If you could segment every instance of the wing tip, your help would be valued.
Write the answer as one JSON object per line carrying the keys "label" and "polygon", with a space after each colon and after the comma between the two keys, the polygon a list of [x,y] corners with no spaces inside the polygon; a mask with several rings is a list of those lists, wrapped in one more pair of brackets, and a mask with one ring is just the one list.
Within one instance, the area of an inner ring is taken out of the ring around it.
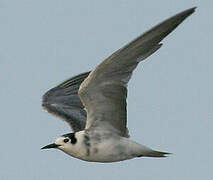
{"label": "wing tip", "polygon": [[197,6],[195,6],[193,7],[188,9],[183,12],[184,14],[184,12],[189,14],[189,15],[193,13],[194,13],[197,8]]}
{"label": "wing tip", "polygon": [[197,6],[193,6],[195,7],[189,8],[192,9],[194,12],[197,8]]}

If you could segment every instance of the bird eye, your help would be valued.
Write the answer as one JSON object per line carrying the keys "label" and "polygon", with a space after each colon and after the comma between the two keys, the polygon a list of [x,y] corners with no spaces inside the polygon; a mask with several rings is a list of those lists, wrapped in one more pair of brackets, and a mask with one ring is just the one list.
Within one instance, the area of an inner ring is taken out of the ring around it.
{"label": "bird eye", "polygon": [[70,139],[64,139],[64,143],[67,143],[69,140]]}

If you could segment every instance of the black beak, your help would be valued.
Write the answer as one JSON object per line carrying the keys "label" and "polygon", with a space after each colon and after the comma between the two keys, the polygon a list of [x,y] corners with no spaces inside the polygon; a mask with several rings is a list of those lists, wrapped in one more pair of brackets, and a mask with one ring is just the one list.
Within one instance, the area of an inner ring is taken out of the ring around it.
{"label": "black beak", "polygon": [[52,144],[50,144],[43,147],[40,149],[45,149],[56,148],[61,145],[58,145],[54,143]]}

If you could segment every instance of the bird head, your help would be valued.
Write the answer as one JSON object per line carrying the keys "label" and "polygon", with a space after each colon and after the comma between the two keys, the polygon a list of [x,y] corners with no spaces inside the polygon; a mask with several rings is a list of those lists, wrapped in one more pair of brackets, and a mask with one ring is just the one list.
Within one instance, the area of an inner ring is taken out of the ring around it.
{"label": "bird head", "polygon": [[45,149],[56,148],[66,152],[66,149],[69,149],[73,147],[70,147],[77,143],[77,140],[75,136],[75,133],[70,133],[68,134],[62,135],[62,136],[57,138],[54,143],[47,145],[41,148],[41,149]]}

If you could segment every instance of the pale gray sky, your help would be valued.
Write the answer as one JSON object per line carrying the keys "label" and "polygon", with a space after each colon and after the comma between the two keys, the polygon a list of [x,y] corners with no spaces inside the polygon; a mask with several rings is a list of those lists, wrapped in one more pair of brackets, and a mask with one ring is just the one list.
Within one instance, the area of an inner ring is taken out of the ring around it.
{"label": "pale gray sky", "polygon": [[[213,64],[212,53],[213,25],[212,21],[213,15],[212,10],[213,4],[212,0],[163,0],[159,1],[153,0],[109,0],[105,1],[95,0],[88,1],[60,0],[0,0],[0,82],[1,118],[0,135],[1,139],[0,158],[0,180],[37,180],[85,179],[118,180],[140,179],[149,180],[189,180],[212,179],[213,126],[212,95],[213,90],[212,79],[213,75],[212,70]],[[185,21],[170,35],[163,41],[164,45],[160,50],[139,65],[129,84],[128,105],[128,125],[132,139],[158,150],[175,153],[170,157],[161,159],[145,158],[138,158],[122,162],[105,164],[85,162],[71,157],[57,150],[47,151],[40,151],[41,147],[54,141],[55,138],[70,131],[69,127],[59,119],[43,111],[40,105],[42,94],[62,81],[72,76],[91,69],[116,50],[161,21],[181,11],[198,5],[197,11]]]}

